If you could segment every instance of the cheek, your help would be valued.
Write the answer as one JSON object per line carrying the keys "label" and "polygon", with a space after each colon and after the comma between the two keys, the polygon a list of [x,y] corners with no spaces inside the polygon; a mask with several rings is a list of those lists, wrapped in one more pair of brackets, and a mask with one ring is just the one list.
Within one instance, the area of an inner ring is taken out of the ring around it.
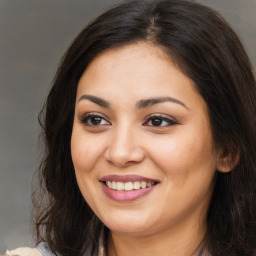
{"label": "cheek", "polygon": [[90,140],[78,132],[74,131],[73,130],[71,141],[71,151],[72,159],[76,172],[88,172],[92,169],[96,162],[98,158],[99,153],[99,148],[97,147],[98,143],[90,143]]}
{"label": "cheek", "polygon": [[214,184],[214,176],[215,170],[213,158],[212,148],[209,138],[205,144],[204,140],[200,140],[195,136],[183,136],[182,139],[172,139],[162,147],[156,147],[151,152],[154,163],[161,171],[165,177],[162,183],[166,197],[164,201],[172,202],[166,211],[168,213],[173,211],[173,205],[175,205],[177,212],[182,212],[187,213],[194,207],[200,205],[203,201],[206,206],[211,195]]}
{"label": "cheek", "polygon": [[199,138],[192,133],[186,134],[180,137],[178,136],[171,138],[160,145],[155,145],[155,147],[151,149],[151,156],[154,161],[156,165],[162,169],[167,176],[175,176],[176,178],[180,178],[191,174],[195,175],[196,174],[204,176],[208,172],[213,172],[214,168],[214,164],[213,149],[211,139],[207,136],[202,136]]}
{"label": "cheek", "polygon": [[97,164],[99,156],[99,149],[95,146],[100,144],[90,142],[89,136],[84,136],[83,132],[80,132],[74,129],[72,134],[71,141],[71,152],[73,164],[74,165],[75,173],[78,185],[83,196],[89,205],[93,206],[96,198],[97,198],[99,193],[94,193],[96,186],[98,182],[96,177],[97,173],[93,171],[96,164]]}

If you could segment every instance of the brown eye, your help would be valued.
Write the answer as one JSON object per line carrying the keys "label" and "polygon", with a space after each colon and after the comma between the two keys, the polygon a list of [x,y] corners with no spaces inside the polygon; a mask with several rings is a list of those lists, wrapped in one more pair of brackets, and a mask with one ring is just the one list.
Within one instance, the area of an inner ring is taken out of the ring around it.
{"label": "brown eye", "polygon": [[152,127],[153,126],[161,126],[161,125],[163,121],[164,120],[157,118],[155,118],[151,120]]}
{"label": "brown eye", "polygon": [[173,120],[166,117],[160,116],[153,116],[149,117],[143,125],[147,126],[158,127],[166,127],[171,126],[177,124],[177,122]]}
{"label": "brown eye", "polygon": [[81,118],[81,122],[88,126],[95,126],[108,125],[110,124],[107,120],[102,117],[98,115],[86,114],[88,115],[86,115]]}
{"label": "brown eye", "polygon": [[91,120],[90,121],[92,125],[99,125],[101,122],[102,118],[98,117],[91,117]]}

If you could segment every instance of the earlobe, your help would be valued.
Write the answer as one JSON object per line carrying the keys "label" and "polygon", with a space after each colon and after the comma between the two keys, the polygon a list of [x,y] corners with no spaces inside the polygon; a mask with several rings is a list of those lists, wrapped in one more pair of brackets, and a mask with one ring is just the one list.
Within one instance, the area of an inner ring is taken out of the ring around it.
{"label": "earlobe", "polygon": [[234,155],[226,151],[224,151],[219,157],[216,168],[219,172],[223,173],[227,173],[231,171],[238,165],[240,158],[240,153],[236,153],[236,155]]}

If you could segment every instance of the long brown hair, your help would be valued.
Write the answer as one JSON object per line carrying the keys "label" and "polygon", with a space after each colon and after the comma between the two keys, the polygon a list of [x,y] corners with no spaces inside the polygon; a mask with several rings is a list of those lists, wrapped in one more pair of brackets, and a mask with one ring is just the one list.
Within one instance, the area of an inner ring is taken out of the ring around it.
{"label": "long brown hair", "polygon": [[89,63],[98,55],[105,50],[140,41],[148,41],[164,49],[183,72],[194,81],[197,90],[204,99],[208,107],[213,135],[216,146],[236,158],[239,153],[240,160],[237,166],[229,173],[224,174],[216,171],[216,185],[211,202],[207,219],[207,233],[205,239],[205,246],[212,255],[252,255],[256,245],[256,112],[256,84],[252,65],[237,35],[220,15],[207,7],[187,0],[169,0],[147,1],[142,0],[125,2],[109,10],[89,24],[76,38],[64,56],[54,79],[53,85],[40,116],[40,120],[45,148],[44,157],[39,168],[40,188],[41,193],[34,198],[35,219],[37,242],[45,241],[53,252],[64,256],[81,255],[86,251],[89,255],[97,249],[98,244],[99,232],[104,226],[91,210],[82,196],[77,185],[71,158],[70,146],[76,93],[78,81]]}

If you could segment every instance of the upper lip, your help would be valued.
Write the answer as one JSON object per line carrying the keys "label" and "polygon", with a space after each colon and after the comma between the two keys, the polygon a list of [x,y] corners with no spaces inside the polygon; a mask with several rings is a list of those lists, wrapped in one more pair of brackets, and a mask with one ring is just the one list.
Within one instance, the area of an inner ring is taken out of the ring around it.
{"label": "upper lip", "polygon": [[112,181],[127,182],[131,181],[132,182],[138,181],[143,182],[141,181],[152,182],[160,182],[157,180],[153,179],[137,175],[106,175],[108,176],[104,176],[99,179],[101,181]]}

